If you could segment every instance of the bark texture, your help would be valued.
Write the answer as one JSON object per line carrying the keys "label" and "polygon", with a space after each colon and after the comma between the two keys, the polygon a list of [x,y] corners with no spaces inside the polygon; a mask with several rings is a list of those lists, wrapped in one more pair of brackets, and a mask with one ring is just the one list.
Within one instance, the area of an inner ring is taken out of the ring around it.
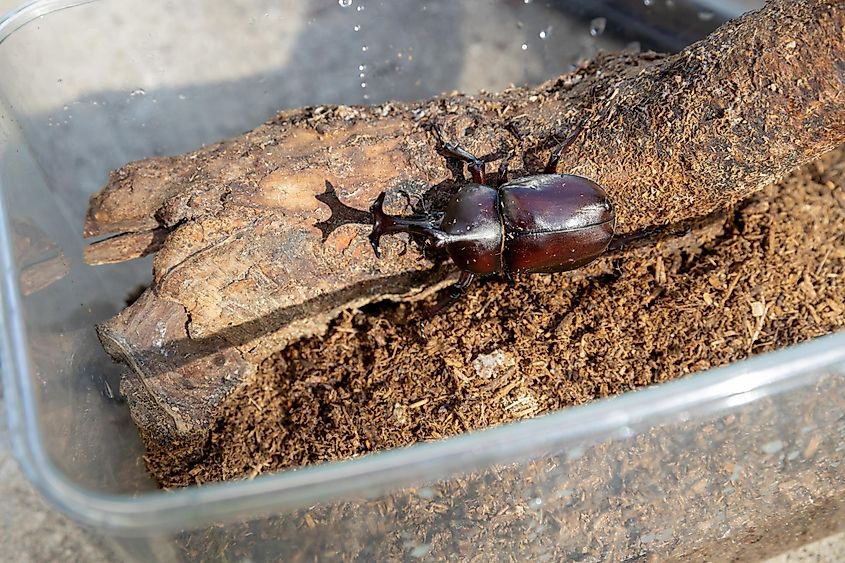
{"label": "bark texture", "polygon": [[251,377],[257,362],[296,338],[320,333],[340,310],[379,300],[415,297],[444,280],[417,246],[394,236],[384,239],[385,259],[377,260],[368,246],[365,210],[381,191],[388,191],[388,212],[405,213],[441,207],[460,182],[434,149],[434,139],[424,125],[438,123],[447,139],[483,156],[514,154],[509,164],[514,177],[539,171],[553,146],[580,125],[580,139],[562,156],[558,170],[590,177],[605,187],[616,208],[620,233],[696,219],[735,203],[845,141],[845,7],[841,1],[775,1],[727,25],[675,56],[625,53],[602,56],[567,75],[532,88],[514,88],[499,94],[451,95],[415,103],[389,103],[373,107],[316,107],[284,112],[246,134],[185,155],[136,161],[114,172],[108,185],[92,199],[84,230],[86,237],[106,237],[90,245],[86,257],[92,264],[128,260],[156,250],[153,285],[138,301],[99,328],[108,353],[131,368],[123,386],[134,415],[147,436],[201,446],[222,400]]}

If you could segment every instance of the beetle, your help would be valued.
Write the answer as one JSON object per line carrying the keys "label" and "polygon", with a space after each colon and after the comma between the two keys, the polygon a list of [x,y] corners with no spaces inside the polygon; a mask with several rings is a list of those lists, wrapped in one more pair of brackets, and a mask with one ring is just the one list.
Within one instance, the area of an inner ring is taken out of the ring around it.
{"label": "beetle", "polygon": [[380,194],[369,209],[374,223],[369,239],[376,256],[381,257],[380,240],[383,235],[405,232],[426,236],[435,248],[444,249],[461,272],[459,279],[451,288],[448,296],[429,311],[429,316],[437,315],[462,296],[476,276],[503,275],[512,285],[514,273],[551,273],[577,269],[595,260],[607,250],[615,234],[616,220],[614,208],[604,189],[592,180],[581,176],[555,173],[561,153],[577,138],[580,127],[552,152],[542,174],[531,175],[507,181],[507,157],[503,160],[496,186],[488,185],[484,162],[458,145],[445,142],[435,126],[438,153],[446,158],[467,163],[473,181],[462,186],[451,199],[439,223],[432,216],[422,219],[397,217],[386,214],[383,209],[385,193]]}

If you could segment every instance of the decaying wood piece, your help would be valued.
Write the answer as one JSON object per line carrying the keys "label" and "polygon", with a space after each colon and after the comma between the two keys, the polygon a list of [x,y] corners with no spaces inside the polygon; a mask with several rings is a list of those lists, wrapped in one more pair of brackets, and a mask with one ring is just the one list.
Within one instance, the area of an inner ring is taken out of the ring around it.
{"label": "decaying wood piece", "polygon": [[551,147],[581,124],[580,140],[561,158],[559,170],[591,177],[603,185],[616,205],[620,232],[686,221],[732,204],[845,141],[845,8],[842,1],[784,0],[723,26],[709,37],[674,56],[619,54],[601,57],[569,74],[534,88],[516,88],[497,95],[451,95],[417,103],[388,103],[374,107],[323,107],[289,111],[242,136],[178,157],[157,158],[131,163],[114,173],[108,185],[92,199],[84,235],[109,238],[92,244],[86,257],[92,263],[117,262],[157,250],[152,287],[135,303],[100,328],[106,350],[132,369],[123,385],[136,419],[162,439],[195,441],[199,447],[222,397],[248,379],[257,361],[299,336],[320,332],[340,310],[381,299],[413,297],[438,278],[415,246],[392,237],[385,241],[386,260],[375,260],[366,239],[366,216],[327,205],[330,190],[349,208],[366,209],[379,192],[387,189],[390,212],[401,213],[442,205],[456,185],[424,124],[437,122],[448,139],[484,156],[513,152],[512,175],[538,172]]}

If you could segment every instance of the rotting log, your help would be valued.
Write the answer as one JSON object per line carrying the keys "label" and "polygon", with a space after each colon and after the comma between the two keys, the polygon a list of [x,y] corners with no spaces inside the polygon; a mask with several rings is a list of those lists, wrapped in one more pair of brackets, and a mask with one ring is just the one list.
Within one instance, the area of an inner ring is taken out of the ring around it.
{"label": "rotting log", "polygon": [[258,361],[298,337],[318,333],[342,310],[378,300],[411,298],[443,280],[417,247],[392,237],[385,241],[387,259],[377,261],[368,247],[365,208],[385,189],[391,213],[441,207],[456,186],[455,173],[434,150],[434,139],[424,125],[438,123],[446,138],[490,158],[512,153],[512,176],[537,172],[555,143],[580,126],[580,138],[560,159],[559,170],[591,177],[605,187],[616,206],[620,233],[687,221],[727,207],[845,141],[845,2],[782,0],[730,23],[675,56],[626,53],[602,56],[561,77],[532,88],[514,88],[499,94],[449,95],[414,103],[391,102],[371,107],[314,107],[284,112],[249,133],[181,156],[149,159],[129,164],[113,173],[107,186],[92,198],[84,229],[86,237],[104,237],[88,246],[89,263],[121,262],[155,251],[153,284],[138,301],[98,328],[107,352],[130,367],[122,387],[145,437],[202,446],[220,401],[251,376]]}

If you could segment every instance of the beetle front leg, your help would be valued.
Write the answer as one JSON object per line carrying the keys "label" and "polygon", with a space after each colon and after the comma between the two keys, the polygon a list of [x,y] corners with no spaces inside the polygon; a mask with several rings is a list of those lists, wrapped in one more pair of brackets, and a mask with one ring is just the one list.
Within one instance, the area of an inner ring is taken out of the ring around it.
{"label": "beetle front leg", "polygon": [[486,185],[486,180],[485,163],[479,158],[465,150],[458,144],[449,143],[444,141],[440,130],[438,126],[432,124],[431,128],[437,138],[438,144],[436,151],[443,157],[453,159],[468,163],[468,169],[474,182],[482,185]]}
{"label": "beetle front leg", "polygon": [[557,173],[557,165],[561,155],[575,140],[582,130],[582,125],[579,124],[573,133],[552,151],[549,157],[549,159],[544,169],[544,174],[553,174]]}

